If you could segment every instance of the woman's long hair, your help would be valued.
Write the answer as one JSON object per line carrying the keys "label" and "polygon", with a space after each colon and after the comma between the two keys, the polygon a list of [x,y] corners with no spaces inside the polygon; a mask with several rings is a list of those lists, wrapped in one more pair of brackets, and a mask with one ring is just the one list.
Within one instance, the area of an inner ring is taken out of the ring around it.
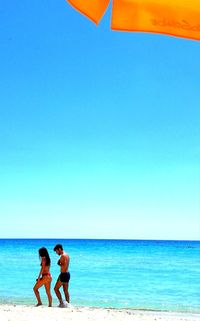
{"label": "woman's long hair", "polygon": [[49,254],[46,248],[44,247],[43,247],[39,249],[39,256],[41,257],[45,257],[46,261],[45,265],[48,266],[50,266],[51,261],[49,255]]}

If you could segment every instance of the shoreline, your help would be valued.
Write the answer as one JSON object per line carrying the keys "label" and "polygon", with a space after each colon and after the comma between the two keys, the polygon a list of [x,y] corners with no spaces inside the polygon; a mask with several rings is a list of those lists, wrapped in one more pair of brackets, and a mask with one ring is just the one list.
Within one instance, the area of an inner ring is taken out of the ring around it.
{"label": "shoreline", "polygon": [[0,304],[0,309],[1,321],[46,321],[44,320],[53,321],[61,321],[66,318],[69,321],[79,321],[80,319],[83,321],[100,321],[104,320],[109,321],[199,321],[200,317],[200,313],[182,312],[169,312],[146,310],[138,310],[115,308],[107,308],[85,307],[81,307],[75,306],[64,308],[58,308],[56,305],[50,308],[44,305],[37,307],[29,305],[5,304]]}

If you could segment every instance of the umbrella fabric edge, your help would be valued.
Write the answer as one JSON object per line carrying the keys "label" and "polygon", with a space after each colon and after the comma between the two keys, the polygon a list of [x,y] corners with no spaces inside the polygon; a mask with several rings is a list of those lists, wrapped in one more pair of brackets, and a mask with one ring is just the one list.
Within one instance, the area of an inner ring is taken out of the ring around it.
{"label": "umbrella fabric edge", "polygon": [[96,0],[90,1],[92,0],[66,0],[72,7],[92,21],[94,23],[97,25],[98,25],[104,14],[110,2],[110,0]]}

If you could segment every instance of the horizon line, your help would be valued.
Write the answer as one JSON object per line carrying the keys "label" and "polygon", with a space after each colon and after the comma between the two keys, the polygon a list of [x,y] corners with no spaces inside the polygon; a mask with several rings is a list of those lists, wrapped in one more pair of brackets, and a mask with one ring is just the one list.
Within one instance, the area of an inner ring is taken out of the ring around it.
{"label": "horizon line", "polygon": [[82,238],[74,237],[67,238],[59,237],[61,238],[55,237],[0,237],[0,240],[92,240],[113,241],[154,241],[159,241],[184,242],[200,242],[200,239],[149,239],[147,238],[143,239],[138,238],[134,239],[128,238],[85,238],[87,237]]}

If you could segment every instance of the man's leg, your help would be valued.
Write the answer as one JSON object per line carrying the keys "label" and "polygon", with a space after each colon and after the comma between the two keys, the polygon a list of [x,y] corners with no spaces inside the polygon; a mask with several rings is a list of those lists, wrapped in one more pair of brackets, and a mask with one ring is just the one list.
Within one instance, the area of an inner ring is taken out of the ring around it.
{"label": "man's leg", "polygon": [[66,301],[69,303],[70,303],[70,298],[68,290],[68,287],[69,283],[64,283],[63,285],[63,289],[65,296]]}
{"label": "man's leg", "polygon": [[54,290],[58,299],[60,303],[60,305],[63,305],[63,302],[62,297],[60,291],[61,290],[59,290],[62,285],[62,282],[58,281],[57,281],[55,285]]}

